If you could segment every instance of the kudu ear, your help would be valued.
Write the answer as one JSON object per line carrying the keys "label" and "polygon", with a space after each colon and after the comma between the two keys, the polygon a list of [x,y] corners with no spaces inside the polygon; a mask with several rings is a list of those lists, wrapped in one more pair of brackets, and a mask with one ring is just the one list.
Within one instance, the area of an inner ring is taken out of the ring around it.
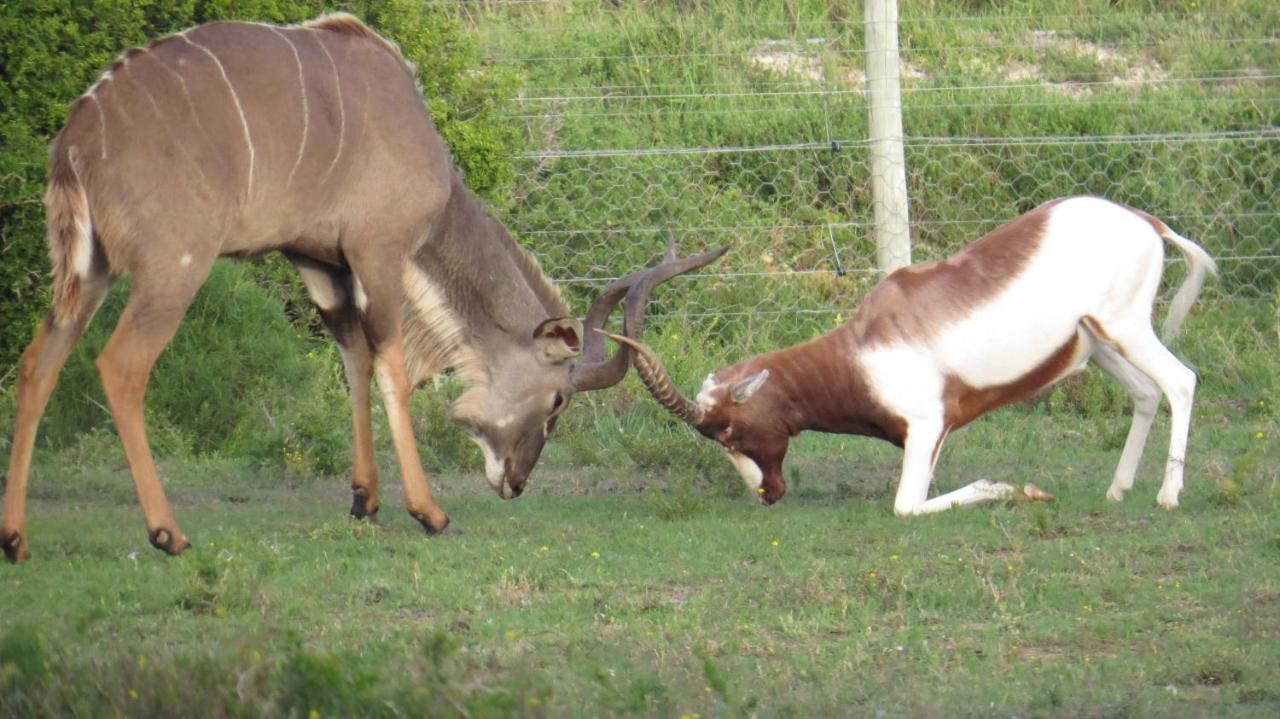
{"label": "kudu ear", "polygon": [[533,333],[533,338],[548,361],[555,363],[578,357],[582,350],[583,325],[578,319],[570,317],[547,319],[539,324]]}
{"label": "kudu ear", "polygon": [[749,398],[761,388],[769,376],[769,369],[764,369],[758,373],[734,384],[731,389],[731,397],[734,403],[739,404],[746,402]]}

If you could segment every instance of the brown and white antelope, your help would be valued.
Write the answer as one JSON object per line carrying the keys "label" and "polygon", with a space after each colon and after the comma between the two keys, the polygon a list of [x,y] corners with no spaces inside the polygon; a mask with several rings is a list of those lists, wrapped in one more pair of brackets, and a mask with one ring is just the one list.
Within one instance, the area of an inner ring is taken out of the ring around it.
{"label": "brown and white antelope", "polygon": [[426,109],[412,69],[395,47],[348,14],[335,14],[292,27],[236,22],[206,24],[125,52],[75,104],[52,147],[46,204],[54,289],[54,306],[19,363],[17,420],[9,467],[0,545],[13,562],[28,556],[24,506],[37,425],[64,362],[117,276],[132,275],[131,297],[96,365],[135,480],[151,544],[173,555],[188,547],[161,487],[144,429],[143,399],[149,373],[216,258],[282,251],[295,266],[344,358],[353,414],[353,515],[367,517],[380,507],[370,421],[370,380],[375,373],[385,403],[409,512],[432,534],[450,523],[434,500],[417,452],[408,409],[409,392],[433,374],[450,368],[469,386],[452,410],[484,452],[487,478],[504,499],[519,495],[550,431],[574,392],[605,388],[622,380],[630,363],[629,351],[606,356],[603,337],[594,332],[627,295],[625,333],[639,332],[648,291],[659,282],[713,261],[719,252],[676,262],[672,252],[660,266],[619,279],[596,300],[583,327],[539,268],[460,179]]}
{"label": "brown and white antelope", "polygon": [[709,375],[694,402],[681,395],[653,352],[629,337],[610,336],[638,350],[634,362],[645,385],[664,406],[725,448],[734,467],[765,505],[778,501],[787,489],[781,468],[790,438],[805,430],[880,437],[905,449],[894,509],[899,516],[926,513],[1008,497],[1019,491],[1009,484],[981,480],[934,498],[927,498],[939,450],[946,435],[990,410],[1030,396],[1092,360],[1126,387],[1136,404],[1132,425],[1106,497],[1118,502],[1130,488],[1162,393],[1169,400],[1172,420],[1170,446],[1157,503],[1167,509],[1178,505],[1196,375],[1171,354],[1152,329],[1152,308],[1163,271],[1163,238],[1187,259],[1187,276],[1171,304],[1163,329],[1167,340],[1176,334],[1215,263],[1204,250],[1147,213],[1088,196],[1053,200],[1009,222],[945,260],[899,269],[875,286],[850,320],[832,333],[803,344],[755,357]]}

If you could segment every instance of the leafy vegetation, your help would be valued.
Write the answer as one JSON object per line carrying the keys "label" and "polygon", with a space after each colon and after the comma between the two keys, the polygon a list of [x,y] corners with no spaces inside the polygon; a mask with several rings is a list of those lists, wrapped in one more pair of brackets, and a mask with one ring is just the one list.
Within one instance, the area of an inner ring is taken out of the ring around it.
{"label": "leafy vegetation", "polygon": [[[155,2],[151,0],[25,0],[0,5],[0,176],[0,377],[5,377],[48,307],[47,253],[40,200],[45,182],[47,147],[65,119],[66,110],[123,50],[200,23],[228,18],[293,24],[336,9],[353,12],[398,44],[406,58],[425,71],[419,75],[437,125],[473,188],[483,194],[508,185],[512,178],[511,155],[515,140],[509,127],[492,121],[495,99],[510,93],[517,76],[509,72],[479,68],[475,42],[455,18],[429,4],[408,0],[337,2],[321,0],[183,0],[179,2]],[[300,286],[285,263],[277,259],[257,267],[256,272],[278,295],[287,300],[294,319],[318,329]]]}

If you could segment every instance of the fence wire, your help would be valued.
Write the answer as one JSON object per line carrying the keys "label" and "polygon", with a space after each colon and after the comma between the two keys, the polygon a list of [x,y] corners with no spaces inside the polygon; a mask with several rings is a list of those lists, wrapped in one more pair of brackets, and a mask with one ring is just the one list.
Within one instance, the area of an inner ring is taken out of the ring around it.
{"label": "fence wire", "polygon": [[[788,37],[768,22],[701,31],[686,17],[677,32],[709,44],[667,51],[658,43],[629,50],[581,52],[548,44],[536,53],[518,39],[528,34],[557,35],[554,13],[526,23],[503,22],[500,8],[480,26],[493,62],[520,66],[528,78],[507,119],[523,127],[530,149],[517,156],[518,187],[498,210],[515,234],[533,250],[580,311],[607,282],[659,257],[669,230],[688,252],[728,244],[731,252],[710,270],[674,281],[656,294],[653,314],[749,341],[763,327],[776,340],[808,337],[847,318],[876,279],[860,22],[794,22]],[[1276,37],[1249,34],[1217,13],[1195,20],[1199,38],[1217,51],[1212,67],[1186,67],[1168,59],[1170,38],[1165,31],[1144,34],[1144,18],[1175,22],[1170,15],[1119,13],[1103,18],[947,18],[903,20],[903,108],[913,261],[938,260],[1026,210],[1055,197],[1091,193],[1144,209],[1205,246],[1219,262],[1223,277],[1207,289],[1208,300],[1272,300],[1280,277],[1280,210],[1275,199],[1280,170],[1280,53]],[[977,35],[953,36],[938,28],[976,28]],[[597,21],[602,33],[613,27],[604,12]]]}

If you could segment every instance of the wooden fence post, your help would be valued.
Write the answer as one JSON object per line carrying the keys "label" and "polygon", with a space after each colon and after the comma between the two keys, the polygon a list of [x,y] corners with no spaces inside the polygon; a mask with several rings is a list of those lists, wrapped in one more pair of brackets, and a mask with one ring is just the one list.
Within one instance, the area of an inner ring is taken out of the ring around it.
{"label": "wooden fence post", "polygon": [[864,0],[865,19],[866,77],[869,119],[869,148],[878,268],[885,274],[911,263],[909,216],[903,139],[897,13],[897,0]]}

